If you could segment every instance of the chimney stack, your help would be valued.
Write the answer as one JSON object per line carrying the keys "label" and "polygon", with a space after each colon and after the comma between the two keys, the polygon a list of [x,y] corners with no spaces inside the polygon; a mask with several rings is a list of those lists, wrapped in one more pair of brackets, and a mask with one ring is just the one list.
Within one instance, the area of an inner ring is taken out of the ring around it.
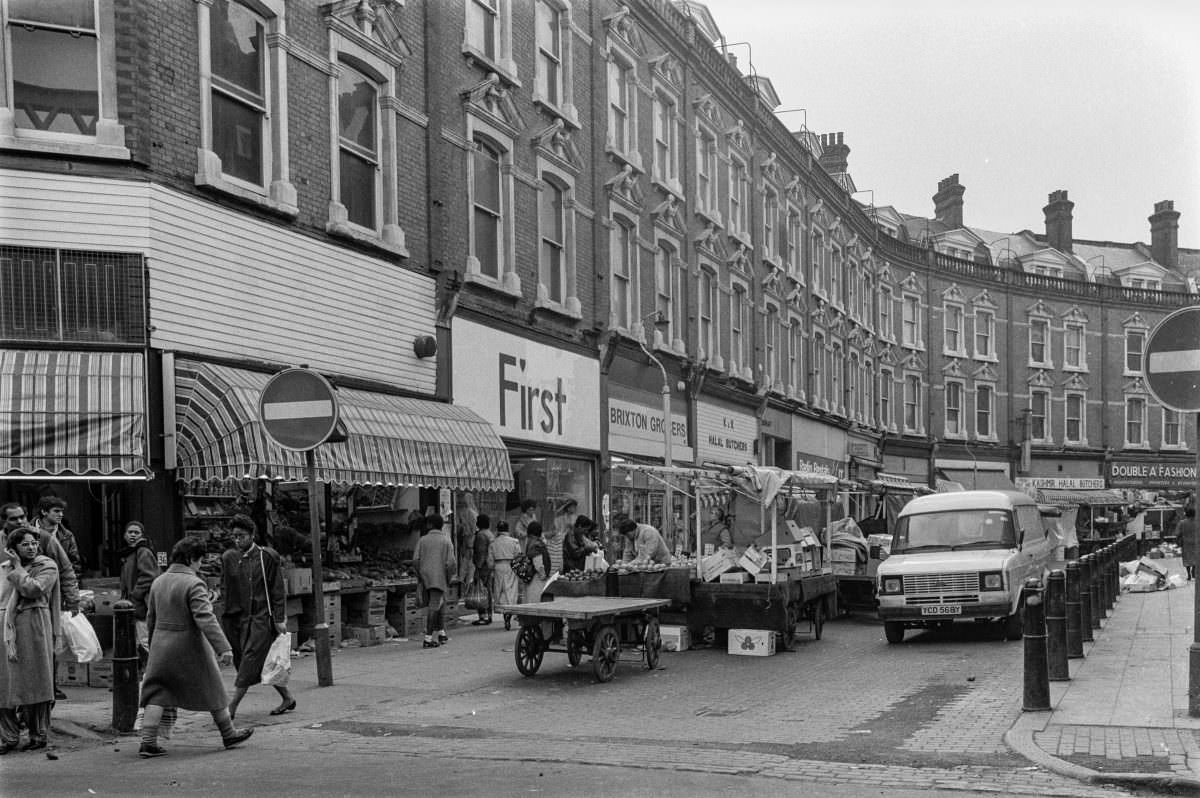
{"label": "chimney stack", "polygon": [[848,171],[848,156],[851,149],[843,143],[843,132],[821,134],[820,139],[823,150],[819,160],[820,165],[830,174],[844,173]]}
{"label": "chimney stack", "polygon": [[934,204],[935,218],[951,229],[963,228],[963,195],[966,189],[959,182],[959,174],[956,173],[938,182],[938,192],[932,197]]}
{"label": "chimney stack", "polygon": [[1049,245],[1057,250],[1068,253],[1073,253],[1073,232],[1072,228],[1074,203],[1068,200],[1068,192],[1064,190],[1057,190],[1049,194],[1048,203],[1043,209],[1045,220],[1046,239]]}
{"label": "chimney stack", "polygon": [[1173,269],[1178,267],[1178,221],[1180,213],[1174,210],[1173,200],[1165,200],[1155,203],[1153,215],[1148,217],[1151,227],[1151,250],[1153,259],[1161,265]]}

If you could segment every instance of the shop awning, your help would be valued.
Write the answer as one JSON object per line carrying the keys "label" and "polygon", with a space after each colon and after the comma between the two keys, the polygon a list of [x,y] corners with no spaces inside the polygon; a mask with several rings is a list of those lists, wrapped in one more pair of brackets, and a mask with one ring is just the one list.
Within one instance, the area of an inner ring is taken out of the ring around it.
{"label": "shop awning", "polygon": [[869,482],[872,488],[916,493],[924,494],[932,492],[927,485],[911,481],[905,477],[879,472],[874,479]]}
{"label": "shop awning", "polygon": [[0,479],[39,477],[105,479],[145,479],[151,476],[147,466],[146,393],[145,361],[142,353],[21,350],[0,350]]}
{"label": "shop awning", "polygon": [[[346,442],[324,444],[315,450],[317,480],[326,484],[404,485],[485,491],[507,491],[513,487],[513,476],[506,448],[490,424],[465,407],[342,387],[338,390],[342,425],[348,433]],[[306,478],[304,453],[282,449],[267,437],[258,419],[258,399],[271,375],[227,366],[184,360],[176,361],[176,389],[177,479],[190,483],[262,478],[297,482]]]}
{"label": "shop awning", "polygon": [[965,490],[1005,490],[1014,491],[1018,489],[1003,471],[982,469],[976,470],[941,468],[939,470],[946,480],[961,484]]}
{"label": "shop awning", "polygon": [[1084,490],[1057,489],[1041,488],[1039,492],[1041,502],[1060,507],[1068,507],[1082,505],[1094,505],[1101,506],[1122,505],[1128,503],[1121,494],[1113,490],[1099,489]]}

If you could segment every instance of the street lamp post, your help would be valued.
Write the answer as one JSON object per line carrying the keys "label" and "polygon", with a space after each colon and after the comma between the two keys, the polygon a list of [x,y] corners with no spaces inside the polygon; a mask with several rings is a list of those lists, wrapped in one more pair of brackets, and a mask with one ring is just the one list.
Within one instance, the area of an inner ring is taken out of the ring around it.
{"label": "street lamp post", "polygon": [[[671,392],[669,377],[663,364],[646,346],[642,336],[638,336],[637,342],[642,351],[660,370],[662,381],[661,391],[662,399],[664,450],[664,466],[669,467],[673,466],[672,443],[672,433]],[[673,523],[673,491],[669,475],[664,481],[664,496],[663,529],[661,530],[665,538],[672,539]],[[658,311],[650,315],[655,318],[654,326],[665,325],[669,323]]]}

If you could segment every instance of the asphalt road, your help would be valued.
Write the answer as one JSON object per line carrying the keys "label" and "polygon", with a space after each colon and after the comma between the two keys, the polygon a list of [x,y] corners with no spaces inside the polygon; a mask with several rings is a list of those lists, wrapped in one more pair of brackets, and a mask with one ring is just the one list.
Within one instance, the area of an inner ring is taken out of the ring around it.
{"label": "asphalt road", "polygon": [[971,795],[1104,796],[1130,793],[1088,785],[1041,770],[1008,750],[1001,739],[1021,711],[1022,646],[998,640],[994,628],[972,625],[941,633],[910,633],[903,644],[888,646],[876,621],[857,614],[829,623],[822,640],[803,639],[796,651],[765,657],[733,656],[716,647],[662,655],[659,669],[649,671],[629,652],[610,684],[595,683],[588,660],[571,669],[564,654],[548,652],[537,676],[527,679],[516,671],[512,652],[515,634],[497,624],[484,628],[458,627],[447,647],[424,651],[414,642],[340,651],[334,659],[334,687],[317,688],[312,658],[297,661],[292,684],[301,705],[297,712],[273,719],[266,712],[277,700],[269,688],[254,688],[243,704],[238,721],[256,724],[256,735],[239,750],[224,752],[206,714],[186,713],[163,759],[139,760],[136,739],[76,740],[57,746],[54,761],[32,753],[0,759],[0,793],[6,796],[143,796],[534,795],[707,796],[753,789],[779,794],[846,796]]}

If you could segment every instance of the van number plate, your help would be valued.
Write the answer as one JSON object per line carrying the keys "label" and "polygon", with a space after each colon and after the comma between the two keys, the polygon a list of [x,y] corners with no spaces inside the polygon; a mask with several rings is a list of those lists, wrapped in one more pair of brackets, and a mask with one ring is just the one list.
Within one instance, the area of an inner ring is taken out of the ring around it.
{"label": "van number plate", "polygon": [[963,612],[961,605],[951,604],[944,604],[942,605],[932,605],[922,607],[922,615],[927,616],[959,615]]}

